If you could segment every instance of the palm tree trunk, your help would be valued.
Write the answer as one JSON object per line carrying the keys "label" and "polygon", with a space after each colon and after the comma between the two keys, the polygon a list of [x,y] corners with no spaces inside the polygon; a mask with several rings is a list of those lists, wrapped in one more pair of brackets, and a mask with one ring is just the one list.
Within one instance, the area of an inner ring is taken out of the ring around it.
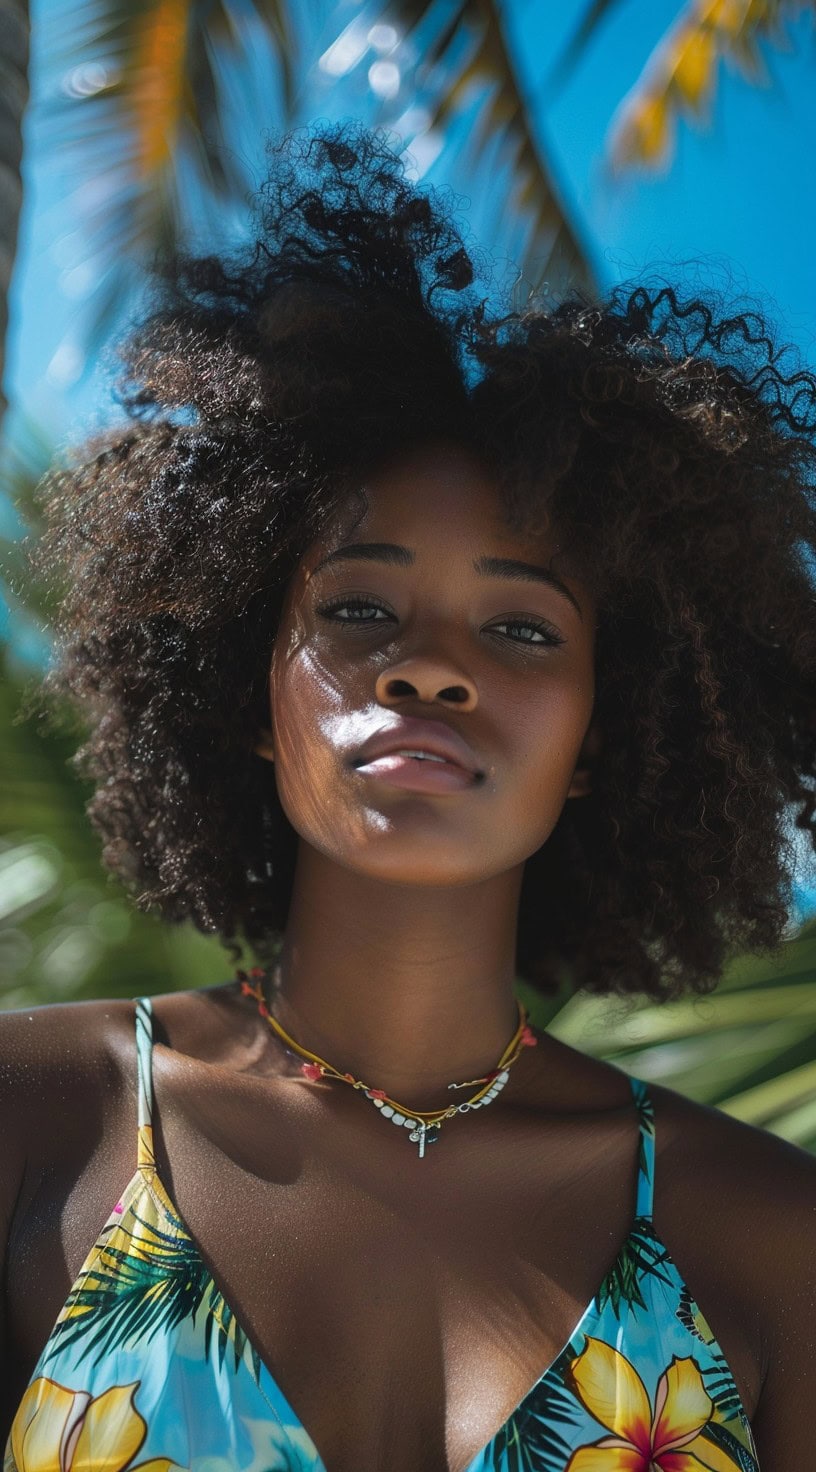
{"label": "palm tree trunk", "polygon": [[22,198],[21,160],[22,156],[22,121],[29,94],[28,69],[30,26],[27,0],[0,0],[0,422],[7,404],[2,388],[5,365],[5,340],[8,321],[8,294],[15,254]]}

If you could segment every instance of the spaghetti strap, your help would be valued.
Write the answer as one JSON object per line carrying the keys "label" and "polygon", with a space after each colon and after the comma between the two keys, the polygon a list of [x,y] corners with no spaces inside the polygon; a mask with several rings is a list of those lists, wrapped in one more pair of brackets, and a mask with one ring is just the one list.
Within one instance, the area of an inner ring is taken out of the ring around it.
{"label": "spaghetti strap", "polygon": [[152,1008],[150,998],[143,997],[136,1000],[135,1009],[138,1091],[137,1169],[153,1174],[155,1170],[155,1158],[153,1146],[152,1118],[153,1110],[152,1053],[153,1045]]}
{"label": "spaghetti strap", "polygon": [[640,1124],[640,1135],[638,1155],[638,1175],[636,1209],[636,1218],[652,1221],[654,1194],[655,1131],[654,1116],[654,1108],[647,1084],[641,1079],[630,1077],[632,1093]]}

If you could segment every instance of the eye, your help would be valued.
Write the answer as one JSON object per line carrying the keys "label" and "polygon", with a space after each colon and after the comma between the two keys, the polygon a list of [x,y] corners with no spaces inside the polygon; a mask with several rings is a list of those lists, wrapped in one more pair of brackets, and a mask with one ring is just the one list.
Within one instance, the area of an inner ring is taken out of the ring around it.
{"label": "eye", "polygon": [[[387,607],[368,596],[346,595],[318,606],[317,613],[321,618],[347,626],[370,626],[394,620],[394,615]],[[540,648],[555,647],[564,643],[564,639],[553,626],[545,621],[513,616],[487,628],[488,633],[506,629],[512,631],[510,635],[512,642]],[[526,635],[517,631],[526,631]]]}
{"label": "eye", "polygon": [[514,642],[542,647],[553,647],[563,644],[565,640],[554,627],[545,621],[534,620],[527,618],[508,618],[499,623],[490,626],[489,633],[499,629],[518,630],[526,630],[532,632],[532,637],[520,637],[515,634],[511,635]]}
{"label": "eye", "polygon": [[[386,620],[393,617],[384,606],[368,597],[356,596],[345,596],[321,605],[317,610],[320,617],[343,624],[369,624],[382,622],[382,620],[369,615],[379,613],[385,616]],[[341,616],[341,610],[350,610],[350,616],[346,617]]]}

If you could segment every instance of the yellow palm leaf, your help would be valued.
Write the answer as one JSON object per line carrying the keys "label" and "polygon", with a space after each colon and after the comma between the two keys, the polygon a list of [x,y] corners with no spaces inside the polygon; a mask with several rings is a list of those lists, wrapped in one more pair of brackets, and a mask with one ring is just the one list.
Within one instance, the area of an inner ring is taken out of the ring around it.
{"label": "yellow palm leaf", "polygon": [[[664,167],[672,157],[675,135],[674,120],[678,110],[702,121],[715,94],[720,61],[726,59],[754,85],[768,80],[762,50],[763,44],[790,48],[785,22],[806,7],[806,0],[688,0],[676,22],[653,50],[633,88],[617,112],[610,131],[609,150],[614,168],[640,166],[650,169]],[[560,82],[571,71],[613,5],[615,0],[592,0],[550,78]]]}
{"label": "yellow palm leaf", "polygon": [[699,110],[713,88],[717,55],[715,40],[712,30],[707,28],[689,28],[679,33],[676,40],[671,65],[670,84],[680,98],[694,110]]}
{"label": "yellow palm leaf", "polygon": [[143,180],[167,166],[177,144],[180,121],[183,113],[187,80],[185,67],[190,9],[189,0],[161,0],[151,9],[145,9],[137,34],[131,86],[131,107],[135,121],[137,170]]}

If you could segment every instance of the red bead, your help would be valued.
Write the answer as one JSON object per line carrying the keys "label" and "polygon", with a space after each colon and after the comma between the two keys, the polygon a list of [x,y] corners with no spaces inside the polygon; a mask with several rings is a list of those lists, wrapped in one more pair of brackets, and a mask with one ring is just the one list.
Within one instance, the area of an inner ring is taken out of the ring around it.
{"label": "red bead", "polygon": [[354,1075],[350,1073],[346,1072],[343,1076],[345,1080],[351,1082],[355,1082]]}
{"label": "red bead", "polygon": [[521,1036],[521,1041],[524,1046],[537,1046],[538,1040],[534,1035],[530,1027],[526,1025]]}
{"label": "red bead", "polygon": [[265,1003],[261,1001],[258,1008],[260,1015],[264,1018],[269,1018],[269,1012],[267,1007]]}
{"label": "red bead", "polygon": [[490,1083],[498,1077],[498,1070],[494,1070],[488,1074],[485,1078],[485,1082]]}
{"label": "red bead", "polygon": [[319,1065],[307,1062],[301,1063],[301,1071],[305,1077],[311,1080],[316,1080],[321,1078],[323,1074],[323,1070]]}
{"label": "red bead", "polygon": [[245,978],[241,983],[241,991],[244,996],[255,996],[255,990]]}
{"label": "red bead", "polygon": [[385,1091],[376,1089],[372,1089],[368,1092],[372,1098],[381,1099],[385,1099],[387,1096]]}
{"label": "red bead", "polygon": [[266,973],[261,967],[254,967],[250,969],[250,976],[257,979],[263,979]]}

